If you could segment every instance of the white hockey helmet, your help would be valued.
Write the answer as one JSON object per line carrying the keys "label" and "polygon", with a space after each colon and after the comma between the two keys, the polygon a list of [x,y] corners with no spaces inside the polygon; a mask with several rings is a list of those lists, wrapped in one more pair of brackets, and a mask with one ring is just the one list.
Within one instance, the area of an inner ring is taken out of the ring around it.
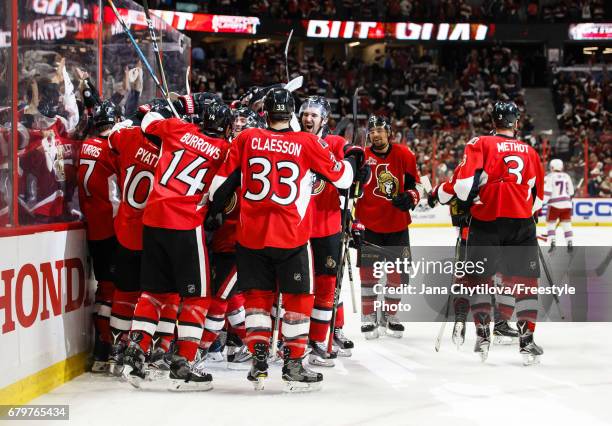
{"label": "white hockey helmet", "polygon": [[555,171],[558,172],[563,171],[564,167],[563,161],[560,159],[554,159],[550,161],[549,166],[551,171]]}

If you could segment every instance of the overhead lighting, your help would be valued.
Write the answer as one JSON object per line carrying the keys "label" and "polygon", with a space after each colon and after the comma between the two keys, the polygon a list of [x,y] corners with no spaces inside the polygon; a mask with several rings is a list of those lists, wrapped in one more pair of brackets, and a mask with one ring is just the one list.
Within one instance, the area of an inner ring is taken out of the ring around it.
{"label": "overhead lighting", "polygon": [[355,47],[361,44],[360,43],[359,41],[356,42],[352,42],[347,45],[350,47]]}
{"label": "overhead lighting", "polygon": [[603,52],[603,54],[612,54],[612,48],[605,48]]}
{"label": "overhead lighting", "polygon": [[598,47],[586,47],[582,49],[585,51],[598,50]]}
{"label": "overhead lighting", "polygon": [[261,39],[254,41],[255,44],[260,44],[269,42],[271,40],[268,38],[265,38]]}

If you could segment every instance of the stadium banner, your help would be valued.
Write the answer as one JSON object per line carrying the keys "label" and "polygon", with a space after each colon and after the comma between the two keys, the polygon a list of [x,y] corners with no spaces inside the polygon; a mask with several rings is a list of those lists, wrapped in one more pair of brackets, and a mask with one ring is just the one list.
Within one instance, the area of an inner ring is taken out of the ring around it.
{"label": "stadium banner", "polygon": [[[90,278],[86,247],[85,229],[45,232],[0,238],[0,282],[0,348],[0,362],[4,370],[0,378],[0,399],[25,400],[47,391],[84,370],[86,355],[91,345],[91,320],[95,288],[95,282]],[[59,364],[63,368],[55,368]]]}
{"label": "stadium banner", "polygon": [[[612,226],[612,198],[573,198],[572,223],[576,225],[595,226]],[[426,200],[422,200],[411,213],[412,223],[411,227],[451,226],[451,219],[449,206],[437,204],[433,209],[428,206]],[[540,224],[544,224],[547,208],[545,205],[541,213]]]}
{"label": "stadium banner", "polygon": [[599,40],[612,40],[612,23],[581,23],[577,24],[569,24],[569,40],[582,40],[586,41]]}

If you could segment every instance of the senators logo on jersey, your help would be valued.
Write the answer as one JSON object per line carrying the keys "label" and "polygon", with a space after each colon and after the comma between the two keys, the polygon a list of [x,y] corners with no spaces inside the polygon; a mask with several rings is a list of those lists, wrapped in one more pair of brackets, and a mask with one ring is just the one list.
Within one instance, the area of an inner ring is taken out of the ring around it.
{"label": "senators logo on jersey", "polygon": [[321,179],[319,175],[313,172],[312,177],[312,189],[311,194],[313,195],[317,195],[323,192],[326,187],[326,182],[322,179]]}
{"label": "senators logo on jersey", "polygon": [[388,169],[388,164],[378,164],[376,170],[377,188],[373,190],[374,195],[387,199],[391,199],[396,196],[399,192],[399,181]]}
{"label": "senators logo on jersey", "polygon": [[237,195],[235,191],[227,201],[223,211],[224,215],[228,215],[236,208],[237,204]]}

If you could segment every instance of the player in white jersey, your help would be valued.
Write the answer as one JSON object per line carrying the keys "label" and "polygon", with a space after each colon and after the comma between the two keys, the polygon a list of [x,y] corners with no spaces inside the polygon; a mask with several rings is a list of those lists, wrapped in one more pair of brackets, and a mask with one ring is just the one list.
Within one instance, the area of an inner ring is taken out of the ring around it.
{"label": "player in white jersey", "polygon": [[549,252],[552,252],[556,246],[556,230],[557,222],[559,219],[567,245],[568,252],[571,252],[573,248],[573,233],[571,224],[572,210],[572,198],[574,195],[574,186],[570,176],[563,171],[564,165],[561,159],[554,159],[550,161],[550,172],[545,177],[544,200],[544,204],[548,206],[547,216],[548,238],[551,244]]}

